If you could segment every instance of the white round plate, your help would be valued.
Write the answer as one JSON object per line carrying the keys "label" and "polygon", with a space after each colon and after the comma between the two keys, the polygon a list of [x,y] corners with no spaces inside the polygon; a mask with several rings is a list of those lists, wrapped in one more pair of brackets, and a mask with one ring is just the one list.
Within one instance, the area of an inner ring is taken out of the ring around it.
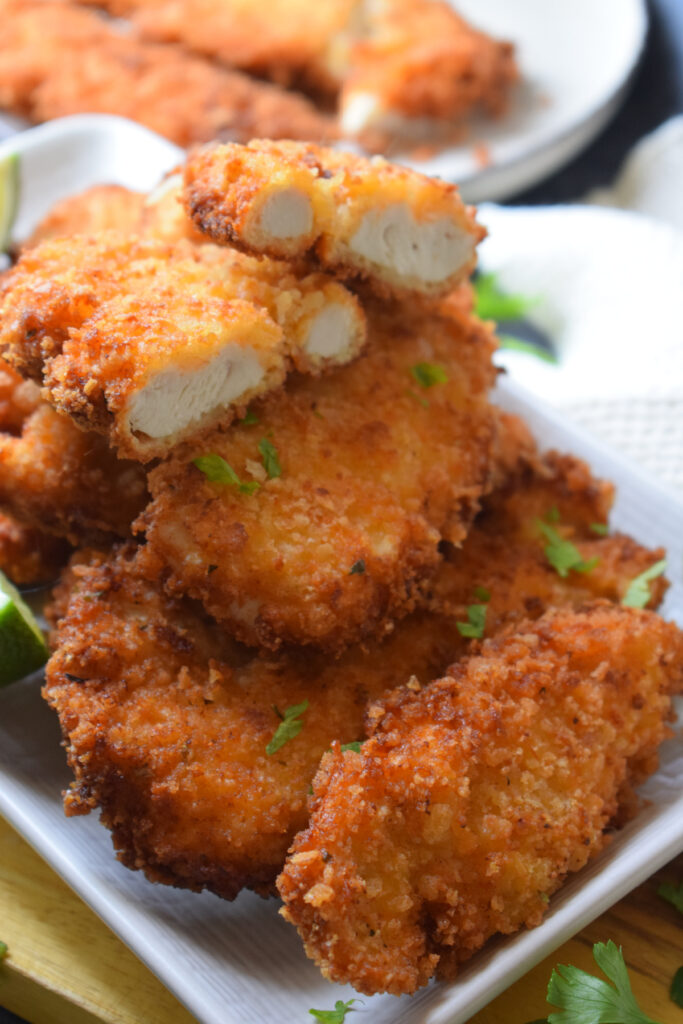
{"label": "white round plate", "polygon": [[[479,118],[469,126],[466,141],[424,161],[400,160],[422,171],[458,183],[467,201],[500,200],[529,187],[567,163],[597,135],[617,109],[642,52],[647,30],[646,0],[453,0],[454,5],[468,20],[497,38],[508,39],[515,43],[522,79],[508,113],[498,120]],[[483,144],[489,160],[484,168],[476,154]]]}

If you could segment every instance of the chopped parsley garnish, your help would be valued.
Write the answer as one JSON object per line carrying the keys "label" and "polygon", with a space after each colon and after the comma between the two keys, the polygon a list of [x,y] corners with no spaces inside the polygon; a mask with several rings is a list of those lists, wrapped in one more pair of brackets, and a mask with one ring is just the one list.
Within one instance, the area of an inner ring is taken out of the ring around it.
{"label": "chopped parsley garnish", "polygon": [[266,437],[262,437],[258,445],[259,452],[262,457],[263,464],[267,474],[270,479],[280,477],[282,472],[277,449],[273,443]]}
{"label": "chopped parsley garnish", "polygon": [[424,388],[430,388],[438,384],[448,382],[448,376],[445,371],[440,365],[425,362],[421,362],[411,367],[411,373],[418,384]]}
{"label": "chopped parsley garnish", "polygon": [[423,408],[428,409],[430,405],[429,401],[425,397],[421,396],[409,388],[406,393],[417,401]]}
{"label": "chopped parsley garnish", "polygon": [[243,425],[255,425],[259,423],[258,417],[248,408],[245,415],[239,422]]}
{"label": "chopped parsley garnish", "polygon": [[549,523],[554,523],[559,522],[560,518],[560,514],[557,506],[554,506],[549,509],[544,518]]}
{"label": "chopped parsley garnish", "polygon": [[303,722],[300,716],[308,709],[309,704],[308,700],[304,700],[301,704],[288,707],[282,714],[275,706],[275,711],[281,720],[271,740],[266,747],[266,752],[269,757],[276,752],[289,741],[297,736],[303,727]]}
{"label": "chopped parsley garnish", "polygon": [[8,947],[6,943],[0,940],[0,962],[4,959],[8,951]]}
{"label": "chopped parsley garnish", "polygon": [[679,1007],[683,1008],[683,966],[678,968],[671,983],[670,992],[670,998]]}
{"label": "chopped parsley garnish", "polygon": [[593,955],[598,965],[614,986],[572,965],[559,965],[552,973],[548,987],[547,998],[549,1003],[560,1008],[561,1012],[548,1015],[548,1024],[597,1024],[602,1021],[611,1024],[657,1024],[641,1011],[632,992],[631,985],[621,949],[610,940],[606,943],[596,943],[593,947]]}
{"label": "chopped parsley garnish", "polygon": [[657,890],[657,895],[669,902],[681,913],[683,913],[683,881],[678,887],[669,882],[665,882],[660,885]]}
{"label": "chopped parsley garnish", "polygon": [[362,741],[354,741],[349,743],[341,745],[341,752],[352,751],[360,754]]}
{"label": "chopped parsley garnish", "polygon": [[252,495],[261,485],[256,481],[243,482],[231,466],[220,456],[214,453],[198,457],[193,460],[193,464],[204,474],[207,479],[211,482],[237,487],[240,492]]}
{"label": "chopped parsley garnish", "polygon": [[483,637],[485,625],[487,608],[485,604],[474,604],[467,607],[468,622],[456,622],[456,626],[461,636],[469,638],[479,638]]}
{"label": "chopped parsley garnish", "polygon": [[354,562],[350,569],[349,575],[360,574],[365,573],[365,562],[362,558]]}
{"label": "chopped parsley garnish", "polygon": [[590,530],[595,534],[599,536],[607,536],[609,532],[609,528],[608,524],[604,523],[596,523],[590,523]]}
{"label": "chopped parsley garnish", "polygon": [[323,1010],[309,1009],[309,1014],[324,1024],[344,1024],[347,1013],[354,1012],[352,1004],[358,1000],[352,999],[347,1002],[336,1000],[334,1010]]}
{"label": "chopped parsley garnish", "polygon": [[506,333],[498,334],[499,347],[502,349],[520,351],[535,356],[548,363],[556,365],[559,361],[556,355],[550,350],[539,344]]}
{"label": "chopped parsley garnish", "polygon": [[501,290],[498,283],[498,274],[492,273],[479,273],[473,282],[475,297],[475,313],[484,320],[520,320],[539,300],[519,294],[506,293]]}
{"label": "chopped parsley garnish", "polygon": [[544,550],[550,564],[563,579],[568,576],[570,570],[582,573],[590,572],[599,562],[599,558],[593,558],[585,562],[574,544],[563,538],[553,527],[539,519],[536,524],[548,542]]}
{"label": "chopped parsley garnish", "polygon": [[487,603],[491,598],[491,594],[489,590],[481,586],[476,586],[474,592],[475,596],[482,602]]}
{"label": "chopped parsley garnish", "polygon": [[641,609],[646,607],[651,597],[649,582],[657,578],[663,574],[667,566],[666,559],[661,559],[631,581],[621,602],[622,606]]}

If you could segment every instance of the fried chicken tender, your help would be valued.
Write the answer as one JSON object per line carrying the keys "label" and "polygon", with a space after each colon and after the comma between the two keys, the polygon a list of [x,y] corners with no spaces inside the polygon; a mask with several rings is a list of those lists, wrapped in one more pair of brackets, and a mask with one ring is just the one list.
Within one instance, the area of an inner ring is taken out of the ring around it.
{"label": "fried chicken tender", "polygon": [[0,432],[16,435],[20,433],[23,425],[28,416],[37,409],[41,402],[39,389],[34,382],[25,380],[0,357]]}
{"label": "fried chicken tender", "polygon": [[253,397],[280,386],[291,365],[311,374],[355,357],[365,339],[365,318],[358,299],[336,281],[322,274],[297,274],[289,268],[214,247],[199,248],[184,240],[173,246],[158,240],[109,232],[47,241],[25,252],[15,266],[0,280],[0,348],[21,372],[44,384],[44,394],[56,408],[69,414],[83,428],[104,434],[121,455],[145,461],[162,456],[182,440],[194,437],[239,414]]}
{"label": "fried chicken tender", "polygon": [[140,41],[127,31],[103,20],[98,14],[57,0],[0,0],[3,30],[0,34],[0,107],[35,122],[83,112],[116,114],[133,119],[184,147],[220,137],[245,142],[258,134],[273,138],[334,139],[336,132],[333,121],[303,97],[199,59],[176,47]]}
{"label": "fried chicken tender", "polygon": [[15,519],[0,511],[0,572],[4,573],[14,584],[19,586],[45,584],[55,579],[67,561],[71,549],[66,541],[20,523]]}
{"label": "fried chicken tender", "polygon": [[683,690],[683,633],[650,612],[598,604],[575,611],[554,611],[484,644],[479,652],[455,665],[444,678],[416,693],[408,687],[395,691],[369,709],[370,738],[357,754],[334,745],[316,777],[310,827],[298,836],[278,884],[286,917],[299,928],[307,951],[331,980],[351,983],[360,992],[412,993],[435,975],[447,979],[493,935],[540,924],[550,896],[570,872],[578,871],[606,845],[605,830],[634,785],[657,768],[657,746],[670,734],[671,694]]}
{"label": "fried chicken tender", "polygon": [[[472,318],[454,319],[407,308],[368,307],[369,343],[358,361],[322,378],[291,377],[287,388],[252,405],[258,424],[236,424],[176,453],[149,474],[153,501],[137,524],[168,569],[169,593],[188,593],[244,642],[275,649],[283,642],[314,644],[337,653],[350,643],[381,634],[413,608],[422,584],[433,575],[440,561],[438,545],[443,538],[459,544],[466,534],[482,493],[488,489],[495,416],[486,396],[494,375],[491,359],[494,339],[489,327]],[[425,389],[414,379],[424,365],[430,365],[441,381]],[[203,470],[194,463],[199,457],[211,457]],[[210,479],[222,469],[222,483]]]}
{"label": "fried chicken tender", "polygon": [[[143,870],[154,880],[192,888],[207,887],[230,899],[245,885],[265,894],[271,890],[292,839],[308,822],[306,796],[321,757],[335,739],[344,744],[362,739],[365,705],[414,676],[428,682],[466,652],[471,642],[460,635],[455,623],[465,620],[474,580],[485,580],[491,591],[487,632],[523,615],[528,606],[539,616],[547,603],[578,605],[589,595],[614,593],[609,573],[602,588],[603,566],[619,564],[622,579],[628,581],[658,557],[626,538],[599,537],[600,558],[589,590],[581,573],[563,579],[547,564],[536,563],[540,542],[517,543],[548,494],[550,471],[541,464],[525,483],[541,491],[536,501],[530,493],[530,508],[488,497],[463,546],[479,551],[480,565],[467,564],[459,578],[453,565],[442,565],[434,583],[444,609],[412,613],[383,641],[349,649],[336,661],[307,649],[268,654],[238,647],[211,622],[197,603],[165,596],[159,566],[147,547],[71,568],[57,592],[52,618],[60,621],[45,694],[60,715],[76,780],[66,800],[67,813],[81,813],[99,805],[123,863]],[[301,732],[270,757],[265,751],[280,722],[273,705],[283,711],[308,700]],[[564,523],[580,526],[588,502],[600,507],[607,490],[587,477],[585,490],[576,486],[563,506]],[[508,539],[502,563],[489,562],[477,525],[483,519]],[[558,500],[564,495],[566,478],[582,472],[579,463],[557,459],[554,486]],[[522,430],[519,453],[521,463],[527,458]],[[520,579],[517,589],[505,585],[512,574]],[[662,589],[652,595],[655,606]]]}
{"label": "fried chicken tender", "polygon": [[22,247],[31,247],[49,239],[83,233],[98,233],[109,230],[118,230],[125,234],[135,232],[139,226],[145,200],[144,194],[133,191],[119,185],[97,185],[57,202],[37,226]]}
{"label": "fried chicken tender", "polygon": [[205,148],[190,155],[184,170],[186,208],[197,227],[215,241],[275,257],[307,260],[342,275],[368,278],[383,290],[407,290],[435,296],[445,295],[471,272],[475,263],[475,248],[486,232],[475,221],[472,210],[464,205],[455,186],[376,158],[372,160],[310,144],[258,139],[245,146],[230,144]]}
{"label": "fried chicken tender", "polygon": [[367,148],[378,150],[394,149],[407,142],[451,141],[465,118],[479,110],[497,117],[506,109],[511,89],[519,77],[512,44],[496,40],[471,26],[455,12],[451,4],[440,0],[380,0],[365,5],[364,32],[354,40],[349,56],[349,66],[342,85],[339,108],[340,126],[343,134],[358,137]]}

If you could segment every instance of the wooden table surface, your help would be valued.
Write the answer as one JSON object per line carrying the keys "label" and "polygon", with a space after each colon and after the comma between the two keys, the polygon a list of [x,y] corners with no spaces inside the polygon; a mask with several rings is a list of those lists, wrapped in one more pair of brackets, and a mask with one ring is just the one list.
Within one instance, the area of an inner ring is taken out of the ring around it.
{"label": "wooden table surface", "polygon": [[[0,967],[0,1005],[34,1024],[191,1024],[195,1019],[163,986],[6,822],[0,817],[0,939],[8,944],[9,954]],[[660,1024],[683,1024],[683,1011],[669,1000],[670,979],[683,961],[683,916],[656,895],[657,884],[664,879],[678,883],[683,877],[683,855],[559,949],[472,1019],[471,1024],[525,1024],[549,1013],[544,991],[552,968],[558,962],[571,963],[595,973],[591,952],[594,941],[612,939],[623,947],[636,994],[645,1012]],[[275,1024],[297,1024],[278,1020]]]}

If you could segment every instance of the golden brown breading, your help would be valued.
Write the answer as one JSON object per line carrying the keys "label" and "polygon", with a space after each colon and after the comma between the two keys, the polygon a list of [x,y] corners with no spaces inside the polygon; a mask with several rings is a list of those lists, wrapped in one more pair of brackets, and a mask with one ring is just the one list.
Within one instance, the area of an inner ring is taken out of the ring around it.
{"label": "golden brown breading", "polygon": [[21,372],[45,384],[44,395],[58,409],[69,413],[82,427],[107,435],[120,454],[145,461],[162,456],[180,441],[196,437],[240,414],[253,397],[280,386],[292,363],[300,371],[315,373],[355,357],[365,339],[365,317],[357,298],[326,274],[296,274],[292,269],[212,246],[198,247],[185,240],[172,245],[159,240],[108,232],[50,240],[27,251],[0,282],[0,348]]}
{"label": "golden brown breading", "polygon": [[311,144],[257,139],[245,146],[229,144],[202,149],[189,156],[184,172],[186,210],[198,228],[215,241],[273,257],[305,259],[341,275],[367,278],[384,290],[412,291],[437,296],[447,294],[474,269],[476,245],[486,233],[460,198],[457,187],[376,158],[372,160]]}
{"label": "golden brown breading", "polygon": [[[151,878],[196,889],[205,886],[232,898],[243,884],[267,893],[283,863],[292,838],[307,822],[306,793],[321,756],[335,738],[344,744],[362,738],[365,703],[413,676],[426,681],[442,673],[472,642],[460,636],[456,623],[466,619],[475,579],[490,587],[487,633],[527,612],[540,616],[548,604],[578,605],[589,595],[614,594],[610,567],[617,566],[624,585],[659,557],[626,538],[602,537],[596,542],[600,560],[588,589],[581,573],[562,580],[543,558],[540,539],[522,541],[546,500],[563,502],[563,521],[583,536],[585,516],[602,512],[609,492],[572,460],[558,459],[524,472],[529,504],[490,496],[463,545],[464,569],[442,564],[434,584],[434,611],[413,613],[383,641],[349,649],[336,661],[308,650],[257,654],[232,644],[194,602],[164,596],[158,565],[147,549],[71,570],[57,591],[52,620],[63,619],[49,671],[47,695],[58,711],[70,744],[70,760],[77,779],[66,805],[74,813],[100,805],[123,862],[145,870]],[[272,704],[283,710],[308,700],[301,733],[270,758],[264,752],[279,723]],[[495,531],[505,539],[501,561],[489,561],[486,540]],[[567,485],[585,473],[585,487]],[[656,588],[652,604],[658,603],[663,588]]]}
{"label": "golden brown breading", "polygon": [[0,572],[4,573],[15,585],[22,586],[45,584],[55,579],[69,557],[70,547],[66,541],[20,523],[15,519],[0,511]]}
{"label": "golden brown breading", "polygon": [[437,0],[382,0],[366,7],[363,33],[351,45],[340,98],[340,124],[343,135],[359,137],[367,148],[378,150],[395,149],[407,141],[428,143],[452,141],[465,118],[480,109],[491,115],[500,115],[506,107],[511,89],[519,77],[512,44],[498,41],[471,26],[455,12],[451,4]]}
{"label": "golden brown breading", "polygon": [[[367,349],[356,362],[322,378],[291,377],[286,389],[252,405],[258,424],[235,424],[226,432],[216,432],[200,444],[184,447],[149,474],[153,502],[138,522],[149,543],[169,568],[169,591],[194,596],[244,642],[275,648],[282,642],[312,643],[335,652],[365,637],[378,636],[412,608],[421,585],[434,574],[440,560],[438,545],[445,538],[458,545],[464,538],[482,493],[488,488],[495,415],[486,397],[494,374],[491,361],[494,339],[489,327],[472,318],[450,319],[418,310],[377,307],[368,311],[369,337]],[[210,455],[220,457],[255,494],[234,485],[211,482],[193,460]],[[424,363],[445,377],[427,389],[414,379]],[[281,473],[260,463],[264,445],[276,447]]]}
{"label": "golden brown breading", "polygon": [[40,391],[34,382],[23,380],[15,370],[0,357],[0,429],[3,433],[14,434],[20,433],[25,419],[41,405]]}
{"label": "golden brown breading", "polygon": [[32,247],[48,239],[83,233],[97,233],[109,230],[118,230],[123,233],[132,233],[138,228],[142,214],[145,196],[119,185],[97,185],[67,197],[56,203],[36,227],[22,248]]}
{"label": "golden brown breading", "polygon": [[0,35],[0,107],[36,122],[80,112],[119,114],[139,122],[184,147],[218,138],[246,141],[255,136],[328,140],[335,137],[334,121],[317,111],[308,100],[235,71],[230,71],[193,56],[176,47],[141,41],[91,12],[56,0],[1,0],[2,31]]}
{"label": "golden brown breading", "polygon": [[349,982],[360,992],[412,993],[435,975],[451,979],[459,967],[496,932],[508,933],[540,923],[550,897],[569,872],[577,871],[606,844],[604,831],[633,784],[657,768],[657,747],[670,732],[664,724],[671,715],[671,694],[683,690],[683,633],[650,612],[598,604],[577,611],[551,611],[538,621],[519,623],[518,631],[484,642],[480,652],[454,666],[446,677],[416,693],[409,687],[394,692],[369,710],[371,737],[358,752],[341,752],[338,743],[324,759],[314,785],[311,826],[297,837],[278,886],[285,903],[284,915],[298,927],[308,952],[332,981]]}

